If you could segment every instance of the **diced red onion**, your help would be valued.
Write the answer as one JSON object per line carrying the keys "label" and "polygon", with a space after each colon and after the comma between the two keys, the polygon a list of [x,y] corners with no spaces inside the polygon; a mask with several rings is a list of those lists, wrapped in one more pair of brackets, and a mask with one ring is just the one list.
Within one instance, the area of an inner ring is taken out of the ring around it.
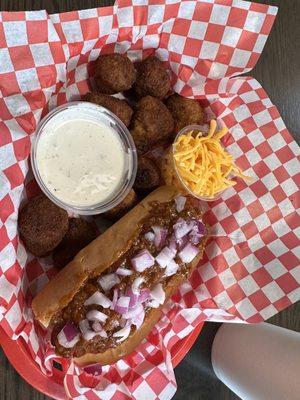
{"label": "diced red onion", "polygon": [[78,329],[75,324],[74,324],[70,321],[68,321],[64,327],[62,329],[57,336],[57,339],[60,345],[66,348],[70,348],[74,347],[77,342],[78,342],[80,338],[80,334]]}
{"label": "diced red onion", "polygon": [[107,315],[97,310],[91,310],[87,312],[86,317],[89,321],[96,321],[100,322],[105,323],[108,317]]}
{"label": "diced red onion", "polygon": [[102,287],[105,292],[107,292],[113,288],[116,284],[120,283],[120,279],[119,278],[115,273],[111,273],[103,276],[100,278],[98,280],[99,285]]}
{"label": "diced red onion", "polygon": [[159,308],[160,304],[157,300],[152,299],[152,300],[147,301],[146,306],[152,308]]}
{"label": "diced red onion", "polygon": [[133,281],[132,285],[132,289],[133,293],[138,294],[139,294],[139,289],[140,285],[144,282],[144,278],[140,277],[138,277]]}
{"label": "diced red onion", "polygon": [[115,307],[118,299],[119,293],[118,289],[114,289],[113,295],[112,306],[111,304],[111,308],[113,311]]}
{"label": "diced red onion", "polygon": [[195,224],[195,222],[190,221],[188,222],[181,218],[179,218],[177,222],[173,226],[175,236],[177,240],[183,237],[190,232],[193,228]]}
{"label": "diced red onion", "polygon": [[148,268],[154,265],[155,261],[154,257],[153,257],[147,249],[145,249],[136,254],[131,260],[132,265],[135,270],[139,272],[143,272],[144,271]]}
{"label": "diced red onion", "polygon": [[123,318],[127,319],[125,320],[130,320],[139,314],[141,314],[142,313],[144,309],[142,304],[138,304],[136,307],[130,310],[128,310],[128,312],[123,315]]}
{"label": "diced red onion", "polygon": [[90,322],[86,319],[83,320],[79,322],[79,326],[80,330],[83,335],[88,331],[90,330]]}
{"label": "diced red onion", "polygon": [[94,323],[93,321],[92,328],[97,334],[98,335],[104,338],[107,338],[107,334],[106,331],[105,331],[100,323],[100,322],[95,321]]}
{"label": "diced red onion", "polygon": [[99,364],[95,364],[87,366],[83,368],[84,372],[90,375],[99,376],[102,374],[102,366],[98,363]]}
{"label": "diced red onion", "polygon": [[127,287],[126,292],[125,291],[126,296],[130,297],[129,308],[130,309],[135,308],[139,300],[140,292],[140,288],[139,290],[140,285],[144,282],[144,278],[140,277],[137,277],[133,282],[131,287]]}
{"label": "diced red onion", "polygon": [[186,201],[186,197],[182,196],[178,196],[175,198],[176,208],[177,212],[180,212],[184,210],[185,205]]}
{"label": "diced red onion", "polygon": [[97,321],[94,321],[92,324],[92,329],[96,332],[101,332],[103,329],[101,323]]}
{"label": "diced red onion", "polygon": [[118,300],[115,306],[115,311],[120,314],[125,314],[128,310],[130,301],[130,297],[126,296],[121,296]]}
{"label": "diced red onion", "polygon": [[131,326],[128,325],[118,331],[116,331],[113,335],[113,337],[121,338],[117,340],[117,342],[121,342],[128,338],[129,335],[131,330]]}
{"label": "diced red onion", "polygon": [[189,239],[191,242],[191,243],[195,244],[195,245],[200,243],[202,237],[204,236],[205,232],[205,227],[201,220],[199,220],[195,222],[195,225],[189,234]]}
{"label": "diced red onion", "polygon": [[168,247],[164,247],[157,256],[156,259],[157,263],[161,266],[159,267],[165,268],[171,260],[175,257],[176,253],[173,251]]}
{"label": "diced red onion", "polygon": [[129,305],[129,309],[135,308],[138,302],[139,296],[139,291],[135,292],[134,293],[131,286],[127,287],[125,294],[127,296],[129,296],[130,300]]}
{"label": "diced red onion", "polygon": [[171,260],[168,264],[165,270],[165,275],[167,276],[171,276],[175,274],[176,274],[177,270],[178,270],[179,266],[174,260]]}
{"label": "diced red onion", "polygon": [[200,250],[197,247],[190,243],[189,243],[179,252],[179,256],[181,260],[185,263],[189,263],[190,262],[196,257]]}
{"label": "diced red onion", "polygon": [[192,244],[196,245],[200,243],[201,239],[203,236],[204,235],[199,234],[196,232],[192,230],[189,234],[189,240]]}
{"label": "diced red onion", "polygon": [[167,237],[168,231],[167,229],[159,226],[154,225],[156,226],[152,226],[152,229],[155,235],[154,242],[155,247],[157,248],[161,248],[165,243]]}
{"label": "diced red onion", "polygon": [[74,339],[77,335],[79,332],[79,331],[77,327],[73,322],[69,321],[68,320],[63,329],[63,330],[67,340],[70,341]]}
{"label": "diced red onion", "polygon": [[142,289],[140,293],[138,298],[138,302],[142,303],[146,301],[150,296],[150,290],[147,288],[143,289]]}
{"label": "diced red onion", "polygon": [[163,304],[165,300],[165,293],[164,291],[161,283],[159,283],[151,290],[150,294],[152,299],[156,300],[159,304]]}
{"label": "diced red onion", "polygon": [[155,236],[156,235],[152,232],[150,231],[148,232],[144,235],[145,239],[151,243],[154,242]]}
{"label": "diced red onion", "polygon": [[133,274],[133,271],[130,270],[125,268],[120,267],[116,270],[116,274],[117,274],[121,276],[129,276]]}
{"label": "diced red onion", "polygon": [[183,218],[179,218],[177,222],[173,226],[174,232],[176,239],[177,240],[181,238],[186,235],[190,231],[189,227],[187,223]]}
{"label": "diced red onion", "polygon": [[180,250],[189,242],[189,238],[188,235],[186,235],[181,238],[177,240],[177,244],[178,250]]}
{"label": "diced red onion", "polygon": [[197,220],[198,234],[200,234],[204,235],[205,233],[205,226],[201,220]]}
{"label": "diced red onion", "polygon": [[145,315],[145,311],[143,307],[142,308],[131,320],[131,323],[136,326],[137,329],[139,329],[142,325],[144,321]]}
{"label": "diced red onion", "polygon": [[111,302],[104,294],[99,292],[100,291],[96,291],[93,295],[86,300],[84,304],[85,306],[92,305],[99,305],[103,307],[104,308],[108,308],[111,306]]}
{"label": "diced red onion", "polygon": [[173,234],[170,239],[169,241],[169,245],[168,246],[170,249],[171,250],[176,254],[177,250],[177,244],[176,239],[174,234]]}
{"label": "diced red onion", "polygon": [[177,248],[175,251],[174,246],[173,248],[169,248],[173,255],[173,259],[175,257],[177,253]]}
{"label": "diced red onion", "polygon": [[93,331],[90,327],[90,323],[87,319],[83,319],[85,320],[80,321],[79,326],[80,329],[83,337],[86,341],[92,340],[97,334],[97,333]]}

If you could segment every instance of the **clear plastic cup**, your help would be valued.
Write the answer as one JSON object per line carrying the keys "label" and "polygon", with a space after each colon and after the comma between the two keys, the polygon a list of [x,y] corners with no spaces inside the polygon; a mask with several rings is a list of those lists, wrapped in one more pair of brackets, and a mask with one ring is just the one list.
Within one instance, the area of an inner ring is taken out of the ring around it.
{"label": "clear plastic cup", "polygon": [[179,188],[180,188],[186,193],[190,194],[195,197],[203,201],[215,201],[220,198],[224,190],[219,192],[216,196],[212,197],[210,197],[200,196],[194,193],[185,183],[177,168],[176,163],[174,158],[175,148],[175,144],[180,136],[181,136],[191,131],[199,132],[204,133],[208,133],[208,126],[203,125],[189,125],[185,127],[177,134],[173,144],[170,149],[170,153],[172,161],[172,166],[174,170],[175,176],[175,181],[178,180],[176,181],[178,182],[174,184]]}
{"label": "clear plastic cup", "polygon": [[[103,213],[111,209],[117,205],[126,197],[133,185],[135,179],[137,167],[137,154],[135,145],[130,133],[123,123],[117,116],[103,107],[95,104],[79,101],[81,102],[72,102],[58,107],[53,110],[44,117],[37,126],[36,133],[31,150],[31,163],[34,175],[40,187],[47,197],[60,207],[72,213],[82,215],[91,215]],[[96,122],[100,122],[114,131],[118,136],[124,150],[125,160],[124,172],[121,180],[116,190],[107,198],[103,201],[99,203],[83,206],[79,205],[69,204],[58,198],[47,187],[40,174],[37,161],[37,150],[39,141],[43,134],[45,134],[46,129],[60,123],[61,118],[71,118],[76,115],[76,119],[81,118]]]}

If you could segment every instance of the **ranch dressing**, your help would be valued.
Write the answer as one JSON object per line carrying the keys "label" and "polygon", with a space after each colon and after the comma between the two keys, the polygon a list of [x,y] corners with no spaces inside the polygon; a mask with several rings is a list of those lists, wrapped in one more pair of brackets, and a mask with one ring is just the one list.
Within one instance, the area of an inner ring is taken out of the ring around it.
{"label": "ranch dressing", "polygon": [[112,196],[120,187],[124,175],[125,161],[125,151],[119,138],[114,130],[100,122],[92,120],[78,118],[78,119],[63,120],[60,124],[46,127],[38,142],[36,153],[36,160],[41,179],[50,192],[61,201],[74,206],[91,206],[104,201]]}

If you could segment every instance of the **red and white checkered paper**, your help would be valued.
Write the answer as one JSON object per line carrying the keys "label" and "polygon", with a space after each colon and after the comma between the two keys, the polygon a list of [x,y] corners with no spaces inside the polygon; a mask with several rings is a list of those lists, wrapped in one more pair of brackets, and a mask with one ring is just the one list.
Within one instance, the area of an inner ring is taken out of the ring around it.
{"label": "red and white checkered paper", "polygon": [[214,116],[231,131],[224,139],[224,144],[244,171],[256,179],[249,185],[240,179],[236,186],[226,191],[218,201],[204,205],[212,236],[207,246],[204,260],[188,282],[184,284],[165,308],[164,317],[134,354],[112,366],[107,366],[96,387],[90,388],[83,383],[81,372],[71,363],[65,378],[65,388],[70,397],[77,399],[170,399],[177,389],[169,351],[177,341],[190,333],[202,320],[261,322],[300,299],[299,232],[299,178],[298,147],[286,128],[276,108],[258,82],[252,78],[238,75],[250,71],[256,64],[272,26],[277,11],[275,7],[236,0],[203,0],[199,1],[155,0],[125,0],[112,7],[49,15],[45,12],[0,13],[0,296],[1,326],[10,337],[24,339],[33,358],[45,373],[51,374],[53,351],[46,343],[43,332],[34,324],[30,304],[32,297],[55,273],[50,259],[38,260],[27,254],[17,235],[17,219],[20,202],[35,195],[39,191],[28,169],[28,157],[37,122],[50,108],[78,98],[88,90],[88,62],[96,59],[100,53],[125,52],[135,61],[154,53],[162,60],[170,71],[174,90],[185,96],[197,98],[206,108],[209,117]]}

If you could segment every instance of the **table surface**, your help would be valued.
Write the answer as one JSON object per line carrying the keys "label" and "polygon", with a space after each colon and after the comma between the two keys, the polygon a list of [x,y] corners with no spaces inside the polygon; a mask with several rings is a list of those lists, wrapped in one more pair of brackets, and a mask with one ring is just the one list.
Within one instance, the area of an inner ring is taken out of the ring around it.
{"label": "table surface", "polygon": [[[298,17],[300,10],[300,0],[261,0],[260,3],[279,6],[279,13],[272,32],[256,68],[251,73],[262,85],[278,108],[288,128],[295,138],[300,141],[300,27]],[[178,390],[173,400],[184,400],[188,394],[189,400],[233,400],[238,398],[214,376],[210,362],[210,350],[213,338],[220,324],[207,323],[197,341],[192,349],[175,371],[178,384]],[[46,9],[49,13],[66,11],[107,5],[111,5],[113,1],[105,0],[0,0],[0,10],[12,11],[17,10],[31,10]],[[8,362],[2,351],[0,351],[0,400],[42,400],[49,398],[39,393],[20,378]],[[273,317],[269,322],[300,332],[300,303],[297,303]]]}

